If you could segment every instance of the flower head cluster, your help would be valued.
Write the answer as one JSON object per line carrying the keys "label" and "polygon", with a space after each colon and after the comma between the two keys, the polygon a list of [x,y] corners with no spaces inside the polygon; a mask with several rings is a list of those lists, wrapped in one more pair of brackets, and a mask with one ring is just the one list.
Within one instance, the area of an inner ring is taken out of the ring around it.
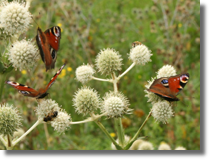
{"label": "flower head cluster", "polygon": [[82,87],[84,88],[79,89],[74,96],[73,101],[74,104],[73,104],[76,110],[79,114],[87,115],[87,114],[92,112],[96,110],[96,109],[100,107],[101,101],[99,96],[97,92],[94,90],[87,87]]}
{"label": "flower head cluster", "polygon": [[52,127],[57,131],[61,133],[65,131],[69,126],[71,121],[71,116],[65,112],[61,111],[59,111],[57,116],[51,123]]}
{"label": "flower head cluster", "polygon": [[163,142],[161,142],[160,146],[159,144],[158,150],[171,150],[171,148],[167,143]]}
{"label": "flower head cluster", "polygon": [[148,48],[148,47],[143,44],[139,45],[137,45],[130,50],[130,54],[129,57],[135,64],[144,65],[148,62],[152,61],[151,60],[150,57],[152,56],[151,52]]}
{"label": "flower head cluster", "polygon": [[16,108],[11,105],[7,104],[2,104],[4,105],[0,105],[0,136],[1,134],[5,136],[8,135],[13,136],[13,134],[21,125],[21,118]]}
{"label": "flower head cluster", "polygon": [[0,19],[1,27],[2,28],[4,28],[4,32],[7,34],[12,35],[19,33],[21,34],[27,30],[30,24],[31,19],[31,15],[26,6],[25,8],[25,3],[20,3],[17,1],[12,1],[14,2],[6,3],[1,3]]}
{"label": "flower head cluster", "polygon": [[168,119],[172,117],[174,113],[173,112],[172,107],[168,101],[160,101],[158,102],[153,104],[152,110],[152,114],[153,116],[156,120],[157,121],[164,123],[166,123]]}
{"label": "flower head cluster", "polygon": [[177,146],[179,147],[175,148],[175,150],[185,150],[187,149],[181,146]]}
{"label": "flower head cluster", "polygon": [[47,100],[43,100],[38,106],[36,110],[36,114],[37,114],[39,119],[44,120],[44,117],[48,116],[51,113],[55,111],[59,112],[58,113],[58,115],[50,121],[52,127],[57,131],[61,133],[65,131],[69,126],[71,121],[71,119],[70,115],[69,115],[59,107],[58,102],[57,104],[54,100],[48,99]]}
{"label": "flower head cluster", "polygon": [[170,65],[164,65],[163,67],[158,70],[157,74],[157,78],[166,77],[175,76],[176,75],[176,71],[174,67]]}
{"label": "flower head cluster", "polygon": [[101,111],[103,113],[107,113],[107,117],[111,118],[120,117],[124,114],[127,113],[128,113],[132,110],[128,108],[130,104],[129,103],[128,99],[121,93],[109,92],[108,94],[107,92],[103,98],[104,100],[102,104]]}
{"label": "flower head cluster", "polygon": [[36,61],[38,57],[38,51],[36,47],[31,41],[22,40],[20,41],[16,41],[12,46],[9,51],[8,56],[10,61],[13,65],[13,67],[17,69],[17,67],[20,71],[24,69],[26,70],[30,70],[32,67],[36,65]]}
{"label": "flower head cluster", "polygon": [[138,150],[154,150],[154,148],[152,144],[152,143],[145,141],[143,141],[139,146]]}
{"label": "flower head cluster", "polygon": [[85,83],[91,80],[93,75],[95,72],[93,68],[91,67],[93,66],[87,65],[83,65],[79,67],[76,69],[76,76],[77,80],[84,84]]}
{"label": "flower head cluster", "polygon": [[121,62],[122,60],[121,55],[113,49],[107,48],[108,49],[101,50],[99,54],[97,56],[96,61],[96,65],[100,73],[101,72],[103,74],[108,75],[114,72],[115,71],[119,71],[121,70],[122,62]]}

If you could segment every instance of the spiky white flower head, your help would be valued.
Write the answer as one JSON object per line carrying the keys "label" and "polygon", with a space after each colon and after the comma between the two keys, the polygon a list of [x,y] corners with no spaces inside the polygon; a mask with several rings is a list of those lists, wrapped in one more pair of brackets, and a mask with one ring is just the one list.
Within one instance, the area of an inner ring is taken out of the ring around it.
{"label": "spiky white flower head", "polygon": [[165,101],[160,101],[153,104],[152,111],[152,115],[155,119],[155,120],[159,122],[165,123],[169,120],[168,119],[172,117],[174,113],[173,112],[172,107],[168,101],[164,100]]}
{"label": "spiky white flower head", "polygon": [[152,144],[152,143],[145,141],[143,142],[139,145],[138,151],[139,150],[154,150],[154,148]]}
{"label": "spiky white flower head", "polygon": [[44,119],[44,117],[45,117],[50,113],[55,112],[53,111],[58,111],[58,114],[61,109],[58,104],[58,102],[57,104],[54,100],[50,99],[45,99],[47,100],[42,100],[38,105],[38,106],[35,111],[36,111],[36,115],[37,114],[39,119]]}
{"label": "spiky white flower head", "polygon": [[181,146],[177,146],[179,147],[175,148],[175,150],[185,150],[187,149]]}
{"label": "spiky white flower head", "polygon": [[163,142],[161,142],[160,146],[159,144],[158,150],[171,150],[171,148],[167,143]]}
{"label": "spiky white flower head", "polygon": [[52,122],[51,120],[51,125],[54,129],[55,130],[60,133],[64,132],[70,125],[71,120],[71,116],[65,112],[61,111],[59,111],[57,116],[56,117]]}
{"label": "spiky white flower head", "polygon": [[29,40],[30,41],[22,40],[20,41],[16,41],[12,46],[9,51],[8,56],[9,60],[13,65],[13,67],[17,69],[18,68],[21,72],[24,68],[24,70],[29,70],[37,64],[36,61],[38,57],[38,50],[34,44]]}
{"label": "spiky white flower head", "polygon": [[107,113],[107,117],[110,118],[121,117],[123,114],[128,113],[132,110],[128,108],[130,104],[129,103],[128,99],[121,93],[109,92],[108,94],[107,92],[103,98],[104,100],[101,107],[101,112],[103,113]]}
{"label": "spiky white flower head", "polygon": [[143,44],[139,45],[137,45],[130,50],[129,59],[131,59],[135,64],[144,65],[148,62],[152,61],[151,60],[150,57],[152,56],[151,52],[148,48],[148,47]]}
{"label": "spiky white flower head", "polygon": [[147,91],[147,88],[148,90],[156,78],[151,78],[151,80],[149,80],[147,84],[145,86],[146,90],[144,90],[146,94],[145,97],[148,97],[148,101],[146,102],[151,102],[153,104],[159,101],[163,100],[163,98],[162,98],[159,96],[158,96],[155,94],[151,92]]}
{"label": "spiky white flower head", "polygon": [[8,135],[13,136],[13,134],[19,127],[20,129],[21,123],[21,119],[22,121],[21,117],[18,112],[16,108],[11,105],[10,105],[6,103],[7,104],[4,104],[0,105],[0,135],[4,135],[4,136]]}
{"label": "spiky white flower head", "polygon": [[75,108],[76,111],[80,114],[87,115],[88,113],[92,113],[94,111],[98,108],[100,107],[101,101],[99,96],[97,92],[93,89],[87,87],[83,87],[77,91],[74,96],[73,100],[73,104]]}
{"label": "spiky white flower head", "polygon": [[121,56],[118,52],[113,49],[107,48],[108,49],[101,50],[99,54],[97,55],[96,60],[96,65],[98,69],[102,74],[109,75],[115,71],[119,71],[121,70],[122,62],[121,62],[122,60]]}
{"label": "spiky white flower head", "polygon": [[[130,137],[126,135],[124,136],[125,144],[125,145],[129,142],[130,138]],[[116,150],[116,148],[114,144],[112,142],[111,145],[112,150]],[[119,139],[117,139],[116,142],[119,143]]]}
{"label": "spiky white flower head", "polygon": [[25,3],[21,3],[17,1],[13,1],[9,3],[2,3],[3,6],[2,6],[0,14],[0,18],[1,26],[7,34],[13,35],[14,34],[20,33],[20,34],[26,31],[29,27],[31,19],[31,15],[26,6],[25,8]]}
{"label": "spiky white flower head", "polygon": [[91,67],[93,66],[87,65],[83,65],[79,67],[76,69],[76,76],[77,80],[84,84],[85,83],[91,80],[93,75],[95,72],[93,68]]}
{"label": "spiky white flower head", "polygon": [[157,74],[157,78],[166,77],[175,76],[176,75],[176,71],[174,67],[170,65],[164,65],[163,67],[158,70]]}
{"label": "spiky white flower head", "polygon": [[138,140],[134,141],[130,148],[130,150],[138,150],[139,146],[145,141],[141,139],[136,139]]}

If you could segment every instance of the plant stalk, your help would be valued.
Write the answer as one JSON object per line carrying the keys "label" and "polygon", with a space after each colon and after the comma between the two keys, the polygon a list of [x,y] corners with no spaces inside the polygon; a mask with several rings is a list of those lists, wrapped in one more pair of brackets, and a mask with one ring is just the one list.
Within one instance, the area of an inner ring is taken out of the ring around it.
{"label": "plant stalk", "polygon": [[151,117],[152,111],[150,111],[150,112],[146,118],[141,126],[134,136],[125,147],[125,148],[123,149],[128,150],[133,143],[138,137],[142,129],[147,122],[150,117]]}

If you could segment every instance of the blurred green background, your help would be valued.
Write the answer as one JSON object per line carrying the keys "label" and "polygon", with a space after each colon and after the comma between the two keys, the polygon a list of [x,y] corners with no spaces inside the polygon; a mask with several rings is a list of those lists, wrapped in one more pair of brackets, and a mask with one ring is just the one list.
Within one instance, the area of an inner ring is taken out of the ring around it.
{"label": "blurred green background", "polygon": [[[102,0],[98,1],[94,0],[51,1],[47,0],[37,0],[31,2],[30,12],[43,31],[53,26],[58,25],[62,28],[61,42],[55,69],[46,73],[44,65],[40,58],[37,68],[33,72],[17,71],[13,71],[8,74],[8,79],[13,80],[37,89],[44,87],[62,64],[67,60],[67,66],[50,90],[50,98],[54,100],[66,110],[71,116],[73,121],[83,120],[85,117],[76,113],[72,105],[72,101],[75,91],[83,85],[75,79],[75,72],[76,68],[83,64],[95,64],[95,57],[103,48],[113,48],[122,55],[123,61],[122,71],[116,74],[118,75],[128,68],[132,63],[128,58],[128,54],[131,48],[132,42],[139,41],[146,45],[152,52],[152,61],[143,66],[136,66],[122,78],[118,86],[120,91],[126,95],[130,102],[130,106],[133,110],[133,114],[124,116],[122,120],[125,130],[125,134],[132,137],[136,132],[144,120],[152,106],[147,100],[145,96],[145,85],[152,77],[156,76],[156,72],[165,64],[173,65],[177,69],[177,74],[187,72],[190,74],[190,80],[179,96],[180,99],[173,108],[175,113],[174,117],[169,120],[167,124],[158,123],[151,117],[139,136],[148,136],[147,140],[151,142],[156,150],[162,141],[168,143],[172,149],[178,146],[182,146],[189,150],[200,150],[200,4],[199,0],[155,0],[151,1],[145,0]],[[17,145],[14,149],[35,150],[41,150],[43,149],[54,150],[72,149],[77,150],[104,150],[111,149],[111,143],[94,122],[84,124],[74,125],[62,135],[56,133],[49,124],[48,129],[50,136],[50,143],[48,146],[43,125],[40,125],[29,134],[24,141]],[[1,102],[11,103],[18,108],[23,118],[23,128],[25,131],[35,122],[37,118],[33,111],[37,105],[36,99],[24,97],[11,87],[5,85],[3,95]],[[97,90],[101,97],[109,90],[113,90],[113,85],[110,83],[96,81],[92,80],[87,85]],[[32,39],[37,35],[37,26],[33,20],[32,25],[26,33],[20,36],[21,38]],[[110,133],[116,133],[113,119],[107,119],[104,117],[100,120]],[[0,51],[4,53],[6,42],[0,41],[1,46]],[[95,77],[108,78],[99,73],[95,73]]]}

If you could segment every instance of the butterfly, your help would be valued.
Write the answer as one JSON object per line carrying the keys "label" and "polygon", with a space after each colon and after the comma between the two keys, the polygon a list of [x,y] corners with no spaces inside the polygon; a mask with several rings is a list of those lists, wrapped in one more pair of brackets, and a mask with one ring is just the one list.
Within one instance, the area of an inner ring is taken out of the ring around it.
{"label": "butterfly", "polygon": [[163,98],[168,101],[178,101],[180,100],[176,97],[179,93],[185,86],[188,81],[189,78],[189,74],[187,73],[183,73],[185,74],[180,74],[175,76],[167,77],[163,77],[155,80],[147,91],[154,93],[159,96]]}
{"label": "butterfly", "polygon": [[61,73],[63,68],[64,68],[65,64],[64,64],[51,79],[47,86],[45,87],[47,88],[42,88],[38,90],[38,91],[32,88],[22,84],[15,82],[10,81],[6,81],[7,84],[11,85],[11,86],[19,91],[19,93],[23,94],[25,96],[32,97],[38,99],[40,99],[45,97],[50,93],[47,93],[47,92],[52,85],[55,81],[60,73]]}
{"label": "butterfly", "polygon": [[44,32],[38,27],[37,31],[36,42],[38,46],[42,60],[45,63],[46,71],[54,68],[57,57],[57,50],[58,52],[61,36],[61,30],[59,26],[55,26],[53,27],[48,29]]}

